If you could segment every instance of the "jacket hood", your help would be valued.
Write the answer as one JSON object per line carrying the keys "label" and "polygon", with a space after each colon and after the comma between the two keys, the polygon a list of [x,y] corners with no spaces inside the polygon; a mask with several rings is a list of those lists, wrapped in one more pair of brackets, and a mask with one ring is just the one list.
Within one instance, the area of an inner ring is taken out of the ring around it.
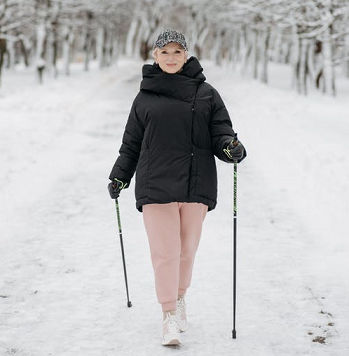
{"label": "jacket hood", "polygon": [[162,71],[158,64],[154,63],[152,65],[148,64],[143,66],[142,71],[143,79],[140,86],[140,89],[174,97],[180,100],[188,102],[192,102],[195,97],[198,85],[204,82],[206,79],[203,73],[203,69],[196,57],[190,57],[184,65],[181,71],[175,74],[170,74]]}

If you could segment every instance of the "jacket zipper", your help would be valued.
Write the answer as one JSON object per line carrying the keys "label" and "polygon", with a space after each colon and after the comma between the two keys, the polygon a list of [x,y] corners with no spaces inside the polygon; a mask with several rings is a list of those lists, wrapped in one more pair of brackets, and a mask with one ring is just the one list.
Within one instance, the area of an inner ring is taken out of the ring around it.
{"label": "jacket zipper", "polygon": [[190,194],[191,179],[192,181],[193,177],[190,176],[192,168],[194,152],[193,135],[193,125],[195,109],[195,103],[197,95],[197,92],[200,84],[199,82],[196,88],[195,95],[193,100],[191,109],[192,113],[191,118],[191,132],[190,136],[191,146],[191,158],[189,170],[189,180],[187,196],[191,195]]}

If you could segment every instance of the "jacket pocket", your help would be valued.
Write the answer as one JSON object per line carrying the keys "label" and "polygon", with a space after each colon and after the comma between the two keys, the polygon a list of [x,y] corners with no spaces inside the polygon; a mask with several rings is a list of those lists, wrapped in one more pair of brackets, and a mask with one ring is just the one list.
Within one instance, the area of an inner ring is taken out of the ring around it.
{"label": "jacket pocket", "polygon": [[149,153],[149,149],[145,149],[141,151],[140,155],[136,169],[136,175],[135,192],[136,200],[143,198],[148,196],[148,169]]}
{"label": "jacket pocket", "polygon": [[217,173],[215,159],[213,154],[210,150],[200,149],[196,149],[195,155],[196,167],[196,175],[195,194],[206,198],[212,200],[216,200],[217,196]]}

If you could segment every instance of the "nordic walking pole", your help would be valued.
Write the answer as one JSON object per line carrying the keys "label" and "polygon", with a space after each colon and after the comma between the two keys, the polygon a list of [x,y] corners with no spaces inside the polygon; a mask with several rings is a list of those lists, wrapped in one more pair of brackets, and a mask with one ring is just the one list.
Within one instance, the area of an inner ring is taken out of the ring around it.
{"label": "nordic walking pole", "polygon": [[121,248],[122,253],[123,265],[125,281],[127,298],[127,306],[130,307],[133,305],[129,299],[128,285],[127,278],[126,267],[125,258],[123,242],[122,233],[121,223],[119,207],[118,199],[115,199],[116,209],[118,224],[119,229],[119,233]]}
{"label": "nordic walking pole", "polygon": [[[237,247],[237,161],[235,158],[234,163],[233,186],[233,191],[234,195],[233,202],[233,267],[233,295],[233,303],[232,324],[233,328],[232,331],[232,338],[236,340],[236,329],[235,325],[236,321],[236,267],[237,253],[236,255]],[[237,134],[235,134],[234,139],[234,146],[238,145]]]}

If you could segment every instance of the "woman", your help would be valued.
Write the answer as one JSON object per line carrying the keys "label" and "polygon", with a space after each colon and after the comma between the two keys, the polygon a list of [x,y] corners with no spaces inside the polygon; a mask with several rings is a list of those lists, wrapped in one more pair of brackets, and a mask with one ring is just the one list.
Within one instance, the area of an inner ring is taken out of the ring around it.
{"label": "woman", "polygon": [[226,162],[241,161],[247,154],[242,144],[234,139],[234,133],[229,115],[219,94],[210,84],[206,83],[199,61],[194,57],[188,58],[188,50],[185,38],[180,32],[169,28],[158,35],[153,48],[154,64],[144,65],[140,91],[134,100],[126,126],[120,151],[110,175],[109,191],[112,198],[116,199],[122,189],[127,188],[135,170],[136,174],[135,192],[137,209],[143,213],[144,222],[148,237],[155,278],[156,293],[163,312],[163,345],[175,345],[181,343],[180,334],[188,328],[184,297],[191,281],[194,258],[199,244],[203,221],[207,212],[215,208],[217,195],[217,175],[214,155]]}

